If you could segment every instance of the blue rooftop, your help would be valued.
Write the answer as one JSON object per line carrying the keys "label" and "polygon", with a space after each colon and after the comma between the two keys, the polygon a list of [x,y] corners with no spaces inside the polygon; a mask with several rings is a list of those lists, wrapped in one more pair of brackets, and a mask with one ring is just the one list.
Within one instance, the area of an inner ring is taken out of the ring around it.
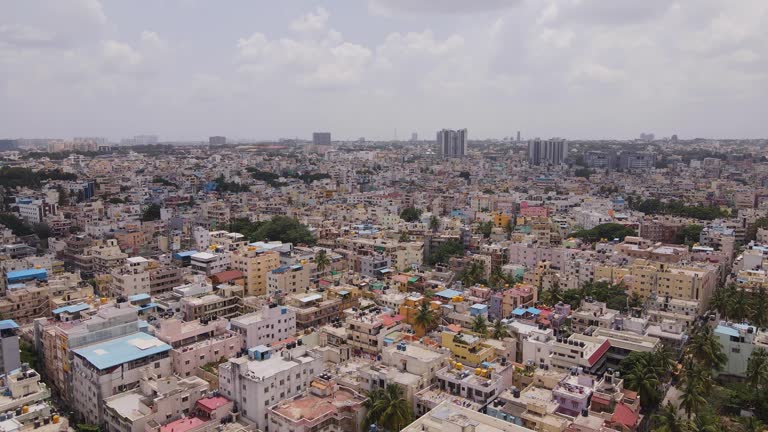
{"label": "blue rooftop", "polygon": [[35,279],[42,280],[47,279],[47,269],[25,269],[27,270],[22,270],[7,272],[7,279],[9,283],[19,281],[31,279]]}
{"label": "blue rooftop", "polygon": [[14,329],[19,328],[19,326],[15,321],[8,319],[0,321],[0,330]]}
{"label": "blue rooftop", "polygon": [[128,299],[131,302],[146,300],[150,299],[150,295],[145,293],[142,293],[131,296],[129,296]]}
{"label": "blue rooftop", "polygon": [[737,329],[730,326],[722,325],[723,324],[716,326],[715,333],[723,334],[728,336],[739,337],[739,332]]}
{"label": "blue rooftop", "polygon": [[538,309],[533,307],[529,307],[527,310],[527,312],[533,314],[533,315],[537,315],[541,313],[542,312]]}
{"label": "blue rooftop", "polygon": [[436,296],[442,297],[444,298],[451,299],[454,297],[459,296],[462,294],[460,291],[449,289],[445,289],[445,290],[435,293]]}
{"label": "blue rooftop", "polygon": [[526,309],[519,308],[515,308],[512,312],[512,314],[517,315],[523,315],[526,313]]}
{"label": "blue rooftop", "polygon": [[74,313],[82,311],[89,309],[89,305],[85,303],[76,304],[60,307],[51,311],[55,315],[63,313]]}
{"label": "blue rooftop", "polygon": [[139,332],[134,334],[129,335],[74,350],[76,354],[84,358],[95,367],[100,370],[106,369],[161,353],[169,351],[171,346],[148,334]]}
{"label": "blue rooftop", "polygon": [[186,251],[178,252],[174,254],[174,257],[179,258],[191,257],[193,255],[198,253],[198,251],[194,250],[189,250],[191,251]]}

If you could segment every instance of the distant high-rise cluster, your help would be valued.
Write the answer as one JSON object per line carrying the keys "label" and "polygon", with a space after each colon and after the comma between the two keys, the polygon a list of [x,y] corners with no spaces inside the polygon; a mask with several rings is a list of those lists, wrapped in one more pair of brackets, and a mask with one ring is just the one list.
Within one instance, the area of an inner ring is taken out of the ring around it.
{"label": "distant high-rise cluster", "polygon": [[444,129],[437,132],[437,144],[440,157],[445,158],[463,158],[466,154],[468,134],[467,129],[454,130]]}
{"label": "distant high-rise cluster", "polygon": [[329,132],[317,132],[313,133],[313,144],[316,145],[330,145],[331,143],[331,133]]}
{"label": "distant high-rise cluster", "polygon": [[209,145],[225,145],[227,141],[226,142],[226,137],[222,136],[211,136],[213,137],[209,137]]}
{"label": "distant high-rise cluster", "polygon": [[549,165],[555,166],[564,164],[568,151],[568,147],[567,142],[563,139],[557,138],[553,138],[549,140],[543,140],[537,138],[529,141],[529,164],[534,166]]}
{"label": "distant high-rise cluster", "polygon": [[121,140],[121,145],[126,146],[154,145],[159,142],[159,137],[156,135],[137,135],[132,138],[128,138]]}

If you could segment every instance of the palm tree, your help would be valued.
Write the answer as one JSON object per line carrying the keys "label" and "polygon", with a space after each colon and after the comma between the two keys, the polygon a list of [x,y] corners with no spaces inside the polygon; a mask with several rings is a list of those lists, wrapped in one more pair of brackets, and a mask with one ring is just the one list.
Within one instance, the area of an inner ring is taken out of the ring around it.
{"label": "palm tree", "polygon": [[710,306],[711,310],[715,310],[720,314],[722,318],[727,320],[728,314],[728,308],[729,298],[727,288],[720,288],[716,289],[710,301]]}
{"label": "palm tree", "polygon": [[550,287],[549,292],[549,299],[552,304],[555,304],[563,300],[562,291],[558,280],[554,280]]}
{"label": "palm tree", "polygon": [[500,321],[502,320],[498,319],[494,322],[492,333],[492,337],[497,340],[501,340],[509,336],[509,332],[505,325]]}
{"label": "palm tree", "polygon": [[419,327],[426,333],[434,324],[436,319],[434,313],[427,302],[423,302],[418,310],[416,315],[414,319],[414,323]]}
{"label": "palm tree", "polygon": [[320,275],[323,275],[327,267],[330,266],[331,262],[329,258],[325,249],[320,249],[315,256],[315,262],[318,271]]}
{"label": "palm tree", "polygon": [[510,240],[513,232],[514,231],[513,218],[510,218],[505,225],[504,228],[507,238],[507,240]]}
{"label": "palm tree", "polygon": [[479,335],[483,338],[487,338],[488,333],[487,322],[483,315],[477,315],[472,323],[472,331]]}
{"label": "palm tree", "polygon": [[505,275],[500,266],[494,266],[491,271],[489,278],[489,284],[492,289],[498,288],[501,284],[505,282]]}
{"label": "palm tree", "polygon": [[433,232],[437,232],[440,226],[440,222],[439,218],[435,215],[430,216],[429,225],[429,229]]}
{"label": "palm tree", "polygon": [[689,380],[683,387],[683,391],[680,400],[680,405],[685,411],[688,419],[691,419],[692,415],[700,410],[703,406],[707,404],[707,400],[703,395],[704,391],[703,388],[704,383],[697,380]]}
{"label": "palm tree", "polygon": [[703,325],[696,331],[691,339],[688,349],[688,354],[696,361],[700,362],[709,369],[721,370],[727,362],[727,357],[723,350],[722,346],[714,335],[712,329],[707,325]]}
{"label": "palm tree", "polygon": [[732,319],[739,321],[741,321],[748,317],[751,313],[751,309],[749,304],[749,300],[745,290],[743,288],[735,292],[737,293],[732,297],[731,306],[732,312],[731,310]]}
{"label": "palm tree", "polygon": [[746,374],[747,381],[752,385],[755,390],[762,388],[768,383],[768,352],[762,348],[757,348],[752,353],[749,359]]}
{"label": "palm tree", "polygon": [[677,364],[670,349],[666,345],[661,345],[653,352],[651,361],[658,372],[660,377],[666,378],[676,369]]}
{"label": "palm tree", "polygon": [[366,424],[369,428],[371,424],[375,424],[389,431],[398,431],[404,429],[411,421],[413,414],[410,406],[404,396],[404,392],[400,386],[395,384],[387,384],[384,389],[378,389],[367,393],[367,398],[365,405],[368,410],[366,417]]}
{"label": "palm tree", "polygon": [[688,432],[689,428],[687,423],[677,415],[677,409],[669,400],[666,405],[659,411],[659,413],[653,416],[653,420],[654,424],[659,425],[653,430],[656,432]]}
{"label": "palm tree", "polygon": [[752,323],[759,328],[765,327],[768,322],[768,294],[764,286],[760,286],[754,296],[754,306],[752,312]]}
{"label": "palm tree", "polygon": [[622,361],[620,365],[623,373],[625,386],[629,389],[638,392],[643,409],[647,411],[662,400],[661,381],[660,377],[664,372],[654,360],[653,352],[634,352]]}

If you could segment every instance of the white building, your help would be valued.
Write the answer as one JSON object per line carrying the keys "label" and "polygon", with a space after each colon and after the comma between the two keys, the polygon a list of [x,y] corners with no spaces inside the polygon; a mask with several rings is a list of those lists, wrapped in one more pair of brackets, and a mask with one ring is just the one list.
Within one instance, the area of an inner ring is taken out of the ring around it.
{"label": "white building", "polygon": [[749,358],[756,347],[761,347],[768,350],[768,339],[764,333],[760,332],[756,327],[745,324],[739,324],[722,322],[714,329],[714,335],[723,347],[723,351],[729,359],[721,372],[723,374],[744,377],[746,373]]}
{"label": "white building", "polygon": [[72,368],[74,397],[72,403],[72,408],[85,419],[85,422],[98,425],[104,424],[105,399],[119,393],[138,388],[143,380],[149,377],[162,377],[171,375],[170,346],[156,338],[145,333],[140,332],[97,343],[73,350],[74,358]]}
{"label": "white building", "polygon": [[238,406],[243,417],[256,424],[257,428],[266,431],[268,426],[267,417],[270,407],[281,401],[306,392],[314,377],[322,372],[322,357],[312,352],[308,352],[305,345],[296,346],[289,344],[284,350],[273,354],[267,346],[261,346],[249,349],[249,356],[234,358],[219,366],[220,390],[223,396],[234,402]]}
{"label": "white building", "polygon": [[229,268],[231,263],[230,254],[226,252],[200,252],[191,256],[190,266],[194,273],[203,274],[208,276],[225,271]]}
{"label": "white building", "polygon": [[296,314],[294,309],[283,306],[276,306],[264,305],[262,310],[234,318],[230,322],[231,330],[240,334],[243,336],[244,348],[251,348],[260,345],[269,345],[293,335],[296,333]]}
{"label": "white building", "polygon": [[17,199],[16,204],[18,206],[20,217],[30,224],[37,224],[43,222],[48,215],[56,215],[58,212],[58,205],[54,203],[48,203],[44,200],[38,200],[28,199]]}

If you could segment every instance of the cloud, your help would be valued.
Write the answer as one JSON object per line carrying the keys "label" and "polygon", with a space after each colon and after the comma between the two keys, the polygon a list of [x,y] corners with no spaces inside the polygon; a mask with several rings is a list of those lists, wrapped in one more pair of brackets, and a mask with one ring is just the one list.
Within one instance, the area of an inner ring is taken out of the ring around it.
{"label": "cloud", "polygon": [[320,32],[326,29],[326,25],[330,15],[327,10],[321,7],[318,7],[315,12],[308,13],[302,16],[291,23],[291,29],[298,32]]}
{"label": "cloud", "polygon": [[118,70],[122,70],[140,65],[143,60],[143,56],[131,46],[127,44],[112,40],[107,40],[102,43],[102,54],[107,66]]}
{"label": "cloud", "polygon": [[412,14],[450,14],[463,13],[486,12],[498,10],[513,7],[519,4],[520,0],[368,0],[369,11],[374,14],[387,16],[401,13]]}

